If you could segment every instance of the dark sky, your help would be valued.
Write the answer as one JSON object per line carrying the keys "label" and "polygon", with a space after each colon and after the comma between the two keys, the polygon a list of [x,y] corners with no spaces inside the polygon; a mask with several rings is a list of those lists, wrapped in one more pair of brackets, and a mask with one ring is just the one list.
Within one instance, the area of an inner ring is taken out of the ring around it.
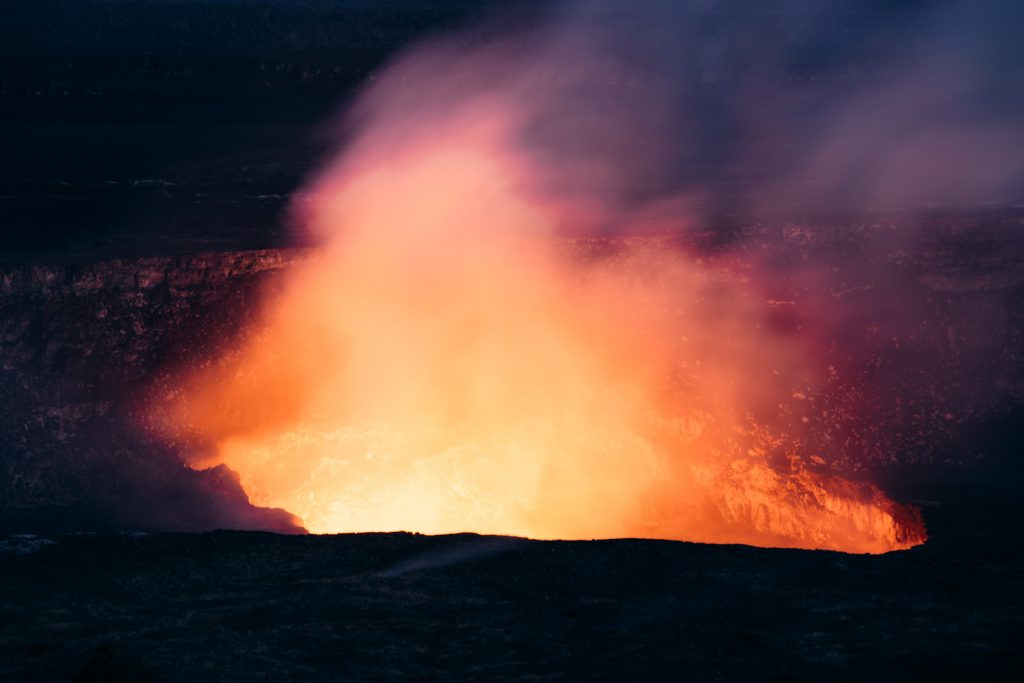
{"label": "dark sky", "polygon": [[[0,30],[0,144],[7,151],[0,163],[0,216],[8,227],[2,246],[63,244],[71,223],[91,240],[97,233],[168,229],[160,216],[186,216],[173,225],[223,226],[228,220],[259,226],[257,242],[275,241],[287,195],[301,184],[336,138],[324,139],[324,123],[335,119],[358,91],[408,45],[460,32],[460,40],[479,43],[514,32],[556,35],[579,22],[597,25],[605,48],[636,71],[662,80],[686,129],[675,130],[678,173],[667,180],[729,189],[728,210],[756,202],[748,188],[780,195],[765,179],[796,189],[819,183],[813,199],[830,206],[908,208],[944,201],[972,205],[985,201],[1024,202],[1020,128],[1023,120],[1024,3],[1013,0],[759,0],[660,2],[501,0],[6,0]],[[137,180],[175,183],[157,193]],[[801,199],[783,203],[807,207],[806,191]],[[211,208],[212,196],[223,198],[224,206]],[[907,179],[906,192],[890,190]]]}

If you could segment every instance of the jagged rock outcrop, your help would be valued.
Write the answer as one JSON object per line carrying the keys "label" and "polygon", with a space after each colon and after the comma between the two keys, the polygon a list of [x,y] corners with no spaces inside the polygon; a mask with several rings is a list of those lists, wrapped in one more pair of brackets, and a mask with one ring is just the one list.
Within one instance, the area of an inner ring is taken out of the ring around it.
{"label": "jagged rock outcrop", "polygon": [[[288,269],[312,254],[303,248],[194,254],[189,256],[105,260],[72,265],[0,264],[0,530],[157,528],[162,529],[255,528],[292,529],[295,522],[285,512],[260,510],[249,504],[233,473],[224,468],[199,472],[186,466],[182,455],[205,444],[171,443],[151,431],[147,411],[155,398],[172,391],[183,370],[227,361],[267,296],[282,286]],[[871,468],[929,467],[938,461],[957,466],[1009,452],[1024,390],[1019,349],[1024,332],[1019,227],[1024,216],[1017,212],[983,220],[972,214],[916,226],[874,221],[745,228],[729,252],[741,255],[729,265],[764,301],[764,322],[814,354],[825,379],[814,396],[799,388],[779,399],[777,423],[797,435],[810,465],[849,476]],[[684,249],[698,258],[716,258],[716,245],[681,244],[679,238],[641,237],[567,239],[560,247],[569,258],[611,258],[637,241],[660,250]],[[887,478],[912,483],[918,475],[905,473]]]}
{"label": "jagged rock outcrop", "polygon": [[258,308],[260,291],[275,284],[275,276],[304,255],[301,250],[256,251],[111,261],[69,266],[21,265],[0,267],[0,438],[0,528],[15,530],[55,527],[64,529],[149,528],[193,530],[224,527],[295,530],[295,522],[288,513],[251,507],[234,474],[222,467],[200,472],[187,468],[179,455],[141,428],[139,419],[149,383],[154,375],[207,356],[231,339]]}

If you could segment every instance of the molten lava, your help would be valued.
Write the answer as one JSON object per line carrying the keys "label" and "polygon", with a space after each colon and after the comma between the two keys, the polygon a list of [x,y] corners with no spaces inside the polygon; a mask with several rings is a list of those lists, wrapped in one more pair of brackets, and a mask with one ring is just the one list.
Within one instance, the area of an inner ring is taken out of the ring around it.
{"label": "molten lava", "polygon": [[[572,240],[558,235],[609,213],[572,195],[546,191],[545,169],[516,143],[523,121],[505,98],[474,97],[413,120],[391,114],[365,127],[343,156],[312,187],[299,210],[305,227],[327,244],[293,273],[283,294],[270,300],[256,328],[217,364],[188,376],[172,429],[210,442],[210,451],[191,455],[195,467],[223,463],[238,473],[254,504],[286,508],[315,533],[402,530],[436,533],[469,531],[546,538],[646,537],[878,553],[922,543],[925,534],[916,511],[894,504],[876,488],[808,470],[772,422],[770,407],[814,380],[815,368],[796,343],[768,330],[754,289],[726,262],[710,262],[651,240]],[[788,465],[769,457],[783,451]]]}

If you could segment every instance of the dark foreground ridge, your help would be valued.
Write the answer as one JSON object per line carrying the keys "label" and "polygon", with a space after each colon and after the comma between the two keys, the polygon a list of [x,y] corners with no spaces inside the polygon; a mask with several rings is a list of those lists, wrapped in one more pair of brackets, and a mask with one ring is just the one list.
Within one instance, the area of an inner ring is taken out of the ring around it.
{"label": "dark foreground ridge", "polygon": [[598,680],[1021,681],[1024,625],[1024,562],[1019,543],[1001,535],[936,540],[912,550],[876,556],[653,541],[543,542],[470,535],[428,537],[403,533],[326,536],[285,536],[254,532],[218,532],[206,534],[80,535],[50,539],[8,537],[0,542],[0,679],[20,681],[171,681]]}

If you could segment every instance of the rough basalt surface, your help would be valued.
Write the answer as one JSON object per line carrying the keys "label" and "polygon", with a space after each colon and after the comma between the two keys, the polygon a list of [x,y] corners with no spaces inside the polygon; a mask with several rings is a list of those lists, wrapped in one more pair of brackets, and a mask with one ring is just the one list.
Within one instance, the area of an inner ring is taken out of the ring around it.
{"label": "rough basalt surface", "polygon": [[207,357],[232,338],[258,308],[259,292],[302,253],[280,250],[107,261],[78,265],[12,265],[0,267],[0,400],[4,407],[0,420],[0,527],[15,530],[58,528],[68,529],[151,528],[189,530],[225,527],[293,529],[288,514],[251,507],[232,473],[222,468],[198,472],[185,467],[179,455],[139,427],[148,389],[155,375]]}
{"label": "rough basalt surface", "polygon": [[[780,397],[775,423],[797,435],[806,466],[853,478],[867,476],[904,501],[933,501],[942,482],[988,478],[998,483],[1019,480],[1020,408],[1024,401],[1024,286],[1022,213],[1004,211],[918,217],[880,216],[802,224],[750,225],[681,237],[570,238],[558,248],[573,259],[612,258],[634,245],[689,252],[691,258],[717,261],[762,299],[765,323],[813,352],[826,380],[812,392],[794,377],[792,394]],[[54,264],[42,260],[0,263],[0,487],[0,530],[15,532],[113,530],[295,529],[287,513],[251,507],[234,474],[222,467],[198,472],[184,465],[188,450],[204,444],[167,441],[148,430],[147,411],[171,394],[182,371],[222,360],[260,312],[264,296],[281,287],[290,267],[311,255],[307,249],[274,249]]]}
{"label": "rough basalt surface", "polygon": [[548,542],[464,535],[432,538],[401,533],[304,537],[218,531],[212,534],[108,535],[6,540],[23,553],[0,553],[0,679],[15,681],[455,681],[1017,681],[1024,675],[1024,565],[1018,537],[991,533],[948,537],[908,551],[876,556],[637,540]]}

